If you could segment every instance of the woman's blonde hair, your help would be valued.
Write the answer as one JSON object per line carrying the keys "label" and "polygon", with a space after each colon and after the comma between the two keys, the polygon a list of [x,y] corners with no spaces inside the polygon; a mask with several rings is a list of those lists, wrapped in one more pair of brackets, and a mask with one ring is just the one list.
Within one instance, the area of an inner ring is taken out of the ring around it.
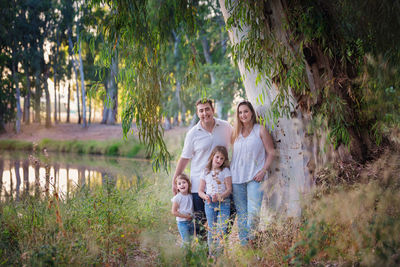
{"label": "woman's blonde hair", "polygon": [[250,110],[252,114],[252,118],[251,121],[253,125],[257,123],[257,115],[252,105],[249,101],[245,100],[244,100],[240,102],[237,107],[236,112],[234,123],[234,127],[233,132],[231,138],[231,143],[233,144],[242,131],[243,125],[239,118],[239,107],[243,105],[246,105]]}
{"label": "woman's blonde hair", "polygon": [[220,168],[223,169],[229,167],[230,164],[229,163],[228,153],[226,147],[222,146],[216,146],[212,151],[210,156],[209,156],[207,164],[205,169],[207,174],[210,173],[210,172],[212,168],[212,163],[214,155],[218,152],[220,152],[225,158],[224,162],[223,163]]}
{"label": "woman's blonde hair", "polygon": [[[185,180],[188,184],[189,186],[188,191],[190,194],[191,190],[191,185],[192,187],[190,179],[185,173],[183,173],[179,175],[175,178],[175,184],[177,184],[178,179],[180,179]],[[178,191],[180,190],[178,189],[177,189]]]}

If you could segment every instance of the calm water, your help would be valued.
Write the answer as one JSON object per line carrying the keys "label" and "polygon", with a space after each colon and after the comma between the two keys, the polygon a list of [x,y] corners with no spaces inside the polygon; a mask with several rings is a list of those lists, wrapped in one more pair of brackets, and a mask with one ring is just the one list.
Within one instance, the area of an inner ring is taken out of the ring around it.
{"label": "calm water", "polygon": [[67,196],[78,187],[89,187],[102,186],[108,181],[112,181],[119,188],[139,187],[141,182],[145,179],[152,179],[154,176],[152,172],[151,162],[144,160],[123,158],[69,154],[35,154],[27,152],[10,152],[0,151],[0,199],[13,199],[17,200],[24,194],[42,194],[40,193],[52,194],[55,190],[63,196]]}

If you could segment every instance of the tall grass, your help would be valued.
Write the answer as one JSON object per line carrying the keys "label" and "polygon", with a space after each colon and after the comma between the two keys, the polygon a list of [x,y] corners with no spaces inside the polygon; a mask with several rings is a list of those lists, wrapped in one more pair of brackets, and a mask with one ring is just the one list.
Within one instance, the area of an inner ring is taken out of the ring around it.
{"label": "tall grass", "polygon": [[149,249],[141,247],[142,240],[148,233],[163,232],[168,232],[169,208],[169,203],[163,198],[167,195],[158,193],[166,180],[160,177],[142,177],[131,187],[122,189],[118,187],[113,179],[106,179],[101,187],[90,188],[86,187],[77,188],[68,198],[57,193],[50,194],[43,188],[39,189],[45,194],[38,195],[28,194],[18,202],[6,201],[0,204],[0,263],[4,265],[24,265],[33,266],[62,265],[67,266],[98,265],[107,264],[111,266],[127,265],[131,266],[138,254],[142,254],[141,259],[148,263],[156,259],[153,252]]}

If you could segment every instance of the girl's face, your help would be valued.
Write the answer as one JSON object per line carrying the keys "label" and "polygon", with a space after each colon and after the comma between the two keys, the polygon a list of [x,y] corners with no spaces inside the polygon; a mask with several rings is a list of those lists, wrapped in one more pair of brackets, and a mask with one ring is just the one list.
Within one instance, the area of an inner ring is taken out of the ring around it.
{"label": "girl's face", "polygon": [[253,114],[252,113],[250,109],[247,105],[243,104],[244,105],[239,106],[238,111],[238,115],[239,119],[243,124],[247,124],[247,123],[251,122]]}
{"label": "girl's face", "polygon": [[188,192],[189,186],[188,182],[184,179],[177,179],[177,187],[179,191],[180,192],[184,194],[187,194]]}
{"label": "girl's face", "polygon": [[217,169],[221,167],[223,164],[225,160],[225,156],[220,152],[216,152],[213,157],[212,163],[212,167],[213,169]]}

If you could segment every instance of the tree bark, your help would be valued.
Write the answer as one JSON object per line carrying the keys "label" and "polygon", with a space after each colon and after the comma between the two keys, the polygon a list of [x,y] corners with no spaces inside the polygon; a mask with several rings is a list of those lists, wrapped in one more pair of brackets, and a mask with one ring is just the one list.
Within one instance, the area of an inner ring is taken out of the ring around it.
{"label": "tree bark", "polygon": [[57,87],[58,83],[57,78],[58,66],[58,62],[59,44],[59,35],[57,29],[56,31],[57,40],[56,45],[56,51],[54,57],[55,57],[53,66],[54,76],[54,122],[56,123],[58,122],[57,113],[58,110],[57,105]]}
{"label": "tree bark", "polygon": [[30,124],[30,100],[31,92],[30,88],[31,86],[29,73],[29,69],[27,65],[28,64],[25,64],[25,68],[26,82],[27,80],[26,87],[26,94],[24,100],[24,105],[23,118],[23,122],[28,125]]}
{"label": "tree bark", "polygon": [[116,120],[117,113],[118,99],[118,90],[117,86],[118,86],[117,80],[118,70],[118,60],[117,51],[112,58],[110,69],[110,75],[107,82],[106,86],[106,96],[104,102],[102,124],[115,124]]}
{"label": "tree bark", "polygon": [[17,70],[15,64],[16,64],[14,61],[13,66],[13,81],[15,85],[16,95],[15,93],[16,101],[16,106],[17,110],[15,126],[16,133],[19,134],[21,130],[21,119],[22,115],[20,99],[20,93],[19,82],[17,76]]}
{"label": "tree bark", "polygon": [[57,86],[59,90],[58,91],[58,121],[61,122],[61,100],[60,96],[61,98],[60,87],[60,82],[59,79],[57,83],[59,84]]}
{"label": "tree bark", "polygon": [[72,32],[71,27],[69,27],[68,30],[68,39],[69,45],[68,49],[70,56],[74,73],[75,75],[76,86],[77,102],[78,121],[78,125],[79,124],[81,123],[80,104],[79,91],[79,87],[78,72],[76,67],[76,63],[74,57],[72,47],[73,49],[72,36],[71,38]]}
{"label": "tree bark", "polygon": [[68,94],[67,98],[68,96],[67,103],[67,115],[66,122],[69,123],[70,121],[70,107],[71,91],[71,86],[69,81],[68,84]]}
{"label": "tree bark", "polygon": [[42,89],[40,83],[40,69],[38,68],[35,73],[35,115],[34,120],[36,123],[40,123],[41,121],[41,114],[40,116],[41,106],[40,100],[42,93]]}
{"label": "tree bark", "polygon": [[46,120],[45,127],[47,128],[51,127],[51,110],[50,95],[48,87],[48,81],[47,83],[48,77],[48,70],[45,70],[44,82],[44,86],[46,99]]}
{"label": "tree bark", "polygon": [[84,80],[84,73],[82,56],[81,49],[81,42],[79,38],[79,32],[77,32],[77,40],[79,47],[79,63],[80,61],[79,67],[81,82],[81,86],[82,104],[82,125],[84,128],[87,127],[86,112],[86,94]]}
{"label": "tree bark", "polygon": [[[300,110],[292,110],[293,117],[289,119],[285,117],[280,117],[273,130],[269,126],[276,148],[276,157],[270,168],[266,191],[265,198],[263,202],[263,213],[269,214],[275,211],[284,212],[289,216],[299,216],[301,213],[300,201],[303,193],[307,191],[311,184],[311,177],[308,165],[310,158],[304,128],[304,119]],[[256,82],[259,72],[255,69],[247,69],[243,61],[238,62],[240,72],[242,76],[247,96],[254,106],[258,114],[266,117],[274,99],[278,93],[278,87],[264,75],[260,82]],[[248,27],[245,25],[241,25],[241,30],[238,28],[232,28],[229,34],[232,44],[237,44],[248,32]],[[229,18],[230,14],[225,6],[225,0],[220,0],[220,5],[225,21]],[[257,100],[260,96],[264,96],[264,106]],[[292,97],[293,107],[297,107],[296,100]],[[273,84],[269,89],[266,84]]]}

